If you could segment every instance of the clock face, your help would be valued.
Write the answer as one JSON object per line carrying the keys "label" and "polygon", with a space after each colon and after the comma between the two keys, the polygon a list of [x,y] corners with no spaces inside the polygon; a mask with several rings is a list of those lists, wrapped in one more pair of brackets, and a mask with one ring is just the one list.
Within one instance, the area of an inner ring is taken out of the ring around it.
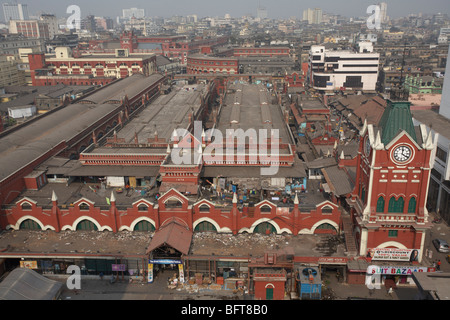
{"label": "clock face", "polygon": [[411,157],[412,156],[412,152],[410,148],[406,146],[399,146],[394,150],[393,155],[394,159],[399,162],[404,162],[408,161]]}
{"label": "clock face", "polygon": [[366,156],[368,156],[370,152],[371,148],[370,140],[368,136],[367,136],[365,140],[365,144],[364,148]]}

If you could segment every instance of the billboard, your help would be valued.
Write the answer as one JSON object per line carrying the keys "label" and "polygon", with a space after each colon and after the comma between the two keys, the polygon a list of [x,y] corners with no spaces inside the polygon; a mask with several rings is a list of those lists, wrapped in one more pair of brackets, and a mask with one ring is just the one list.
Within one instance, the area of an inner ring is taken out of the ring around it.
{"label": "billboard", "polygon": [[408,249],[386,248],[375,248],[369,250],[367,256],[368,257],[372,258],[372,260],[396,261],[400,261],[409,262],[418,261],[420,251],[416,249]]}

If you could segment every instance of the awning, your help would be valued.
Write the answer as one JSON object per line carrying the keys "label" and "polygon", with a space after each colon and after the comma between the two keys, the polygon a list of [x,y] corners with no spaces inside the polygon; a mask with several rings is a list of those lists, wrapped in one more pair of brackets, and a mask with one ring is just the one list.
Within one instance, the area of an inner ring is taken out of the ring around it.
{"label": "awning", "polygon": [[62,282],[51,280],[30,269],[24,268],[15,268],[0,284],[0,300],[54,300],[58,298],[61,292],[63,286]]}
{"label": "awning", "polygon": [[192,240],[193,232],[181,225],[175,222],[171,222],[171,223],[163,227],[157,231],[154,235],[146,252],[147,255],[154,250],[164,245],[167,245],[180,252],[186,256],[189,252],[190,247]]}

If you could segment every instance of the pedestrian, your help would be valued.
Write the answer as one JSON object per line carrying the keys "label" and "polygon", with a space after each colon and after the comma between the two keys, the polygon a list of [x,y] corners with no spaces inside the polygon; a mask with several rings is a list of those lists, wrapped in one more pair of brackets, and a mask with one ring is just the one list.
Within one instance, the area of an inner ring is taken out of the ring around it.
{"label": "pedestrian", "polygon": [[103,272],[99,272],[101,273],[99,275],[101,280],[103,280],[103,276],[104,276]]}
{"label": "pedestrian", "polygon": [[437,265],[437,270],[440,270],[441,262],[442,261],[438,260]]}
{"label": "pedestrian", "polygon": [[393,287],[392,286],[390,287],[388,292],[389,296],[392,296],[393,291]]}

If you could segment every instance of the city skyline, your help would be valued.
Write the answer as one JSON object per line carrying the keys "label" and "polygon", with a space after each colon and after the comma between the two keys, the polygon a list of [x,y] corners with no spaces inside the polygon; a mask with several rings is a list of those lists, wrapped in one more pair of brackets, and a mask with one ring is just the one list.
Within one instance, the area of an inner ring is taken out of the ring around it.
{"label": "city skyline", "polygon": [[[139,0],[125,3],[112,0],[107,1],[103,0],[94,2],[85,0],[67,0],[59,1],[55,0],[35,1],[17,1],[28,5],[30,14],[52,13],[60,17],[68,16],[66,9],[71,5],[79,5],[83,17],[90,15],[113,17],[121,16],[123,9],[135,7],[145,10],[147,17],[168,17],[178,15],[183,16],[195,14],[201,17],[209,16],[214,17],[228,14],[232,17],[239,17],[247,15],[255,16],[259,4],[267,9],[269,19],[278,19],[294,17],[301,19],[304,9],[320,7],[324,13],[334,14],[349,17],[360,17],[367,16],[366,9],[371,5],[379,2],[371,0],[344,0],[338,3],[330,0],[323,0],[313,3],[305,1],[291,0],[281,0],[275,3],[267,1],[260,1],[256,0],[246,1],[230,0],[225,3],[217,0],[210,1],[202,0],[193,0],[189,1],[171,0],[163,2]],[[388,16],[395,18],[421,13],[425,14],[450,13],[447,0],[431,0],[427,2],[427,11],[424,12],[423,3],[416,0],[408,2],[408,11],[404,11],[404,3],[400,0],[386,0],[388,7]],[[6,4],[11,1],[1,1]]]}

